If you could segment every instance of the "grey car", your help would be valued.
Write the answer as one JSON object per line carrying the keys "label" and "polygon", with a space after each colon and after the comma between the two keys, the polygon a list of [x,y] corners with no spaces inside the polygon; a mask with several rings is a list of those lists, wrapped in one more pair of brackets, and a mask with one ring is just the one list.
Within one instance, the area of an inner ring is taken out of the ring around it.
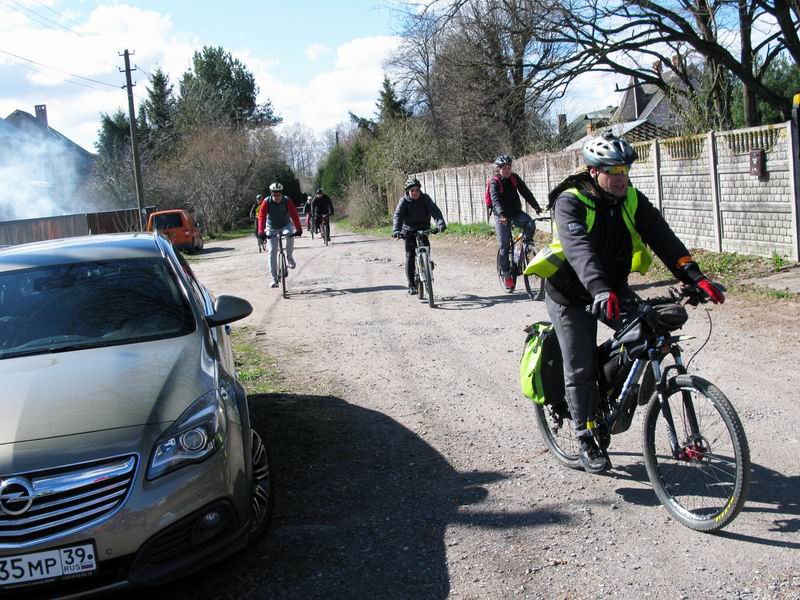
{"label": "grey car", "polygon": [[22,245],[0,250],[0,595],[69,596],[136,585],[156,585],[199,569],[246,546],[265,532],[272,509],[273,493],[269,455],[260,435],[251,427],[246,394],[236,377],[227,324],[246,317],[253,309],[247,301],[231,296],[213,297],[195,277],[185,259],[174,252],[168,241],[152,234],[138,233],[84,237]]}

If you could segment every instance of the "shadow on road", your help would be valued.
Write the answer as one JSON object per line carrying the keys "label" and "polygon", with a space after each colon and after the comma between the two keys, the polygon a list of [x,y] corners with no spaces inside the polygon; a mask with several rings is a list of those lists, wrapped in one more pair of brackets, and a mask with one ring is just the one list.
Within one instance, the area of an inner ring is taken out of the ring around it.
{"label": "shadow on road", "polygon": [[196,255],[201,256],[233,251],[236,249],[232,247],[223,247],[215,246],[213,247],[206,247]]}
{"label": "shadow on road", "polygon": [[459,472],[421,438],[392,419],[380,413],[355,406],[335,397],[269,394],[250,398],[255,425],[270,439],[275,474],[276,502],[271,530],[257,546],[199,574],[158,591],[158,597],[203,599],[218,598],[350,598],[443,599],[449,596],[450,584],[444,535],[449,524],[458,523],[468,527],[535,527],[569,522],[569,515],[545,509],[512,514],[475,510],[489,495],[485,485],[506,477],[495,472]]}
{"label": "shadow on road", "polygon": [[483,297],[472,294],[467,294],[452,296],[444,296],[440,298],[436,298],[436,307],[442,310],[477,310],[491,307],[498,304],[508,303],[525,302],[531,303],[530,297],[525,293],[513,293],[496,296],[489,296]]}
{"label": "shadow on road", "polygon": [[392,285],[381,285],[359,288],[353,288],[337,289],[328,287],[324,287],[312,289],[306,289],[290,293],[292,295],[322,297],[332,297],[350,294],[371,293],[385,291],[406,290],[406,286]]}
{"label": "shadow on road", "polygon": [[[757,516],[759,521],[766,524],[765,531],[775,534],[797,534],[800,530],[800,499],[797,494],[800,484],[800,476],[786,476],[776,471],[753,463],[751,467],[751,480],[747,500],[739,519],[746,513]],[[637,481],[647,484],[647,488],[620,488],[615,491],[628,503],[644,506],[657,506],[661,503],[650,485],[644,462],[618,466],[608,475],[618,479]],[[723,530],[714,534],[721,537],[768,546],[796,549],[800,548],[800,542],[787,539],[778,539],[739,533],[735,532],[736,520],[729,526],[731,530]],[[637,457],[641,458],[641,454],[623,453],[611,453],[613,461],[615,455]]]}

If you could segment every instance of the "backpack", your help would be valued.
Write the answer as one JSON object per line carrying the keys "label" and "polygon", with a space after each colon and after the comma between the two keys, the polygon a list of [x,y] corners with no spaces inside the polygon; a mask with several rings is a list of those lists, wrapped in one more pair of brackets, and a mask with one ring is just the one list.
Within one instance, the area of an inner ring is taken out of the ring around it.
{"label": "backpack", "polygon": [[562,355],[555,331],[551,323],[547,322],[537,322],[525,329],[529,334],[526,339],[519,370],[520,378],[520,386],[523,394],[537,404],[542,405],[546,403],[550,405],[556,406],[564,402],[565,397]]}
{"label": "backpack", "polygon": [[[487,207],[491,210],[493,206],[490,193],[490,185],[492,180],[497,179],[499,182],[499,190],[501,194],[503,191],[503,186],[502,179],[499,174],[494,176],[490,177],[487,183],[485,195],[485,203]],[[511,173],[510,179],[515,190],[518,188],[518,181],[515,174]]]}

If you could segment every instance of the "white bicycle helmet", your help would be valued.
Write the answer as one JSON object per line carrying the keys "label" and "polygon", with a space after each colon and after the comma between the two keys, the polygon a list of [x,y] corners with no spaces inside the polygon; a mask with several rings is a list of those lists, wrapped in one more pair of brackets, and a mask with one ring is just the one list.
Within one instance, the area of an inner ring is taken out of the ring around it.
{"label": "white bicycle helmet", "polygon": [[278,182],[274,182],[276,183],[272,183],[269,187],[270,192],[282,192],[283,190],[283,185]]}
{"label": "white bicycle helmet", "polygon": [[512,165],[512,158],[508,155],[499,155],[494,162],[495,166],[499,168],[505,165]]}
{"label": "white bicycle helmet", "polygon": [[636,150],[632,147],[628,141],[623,138],[615,136],[610,129],[598,137],[593,138],[586,142],[582,149],[582,155],[587,166],[601,168],[616,165],[631,165],[638,157]]}

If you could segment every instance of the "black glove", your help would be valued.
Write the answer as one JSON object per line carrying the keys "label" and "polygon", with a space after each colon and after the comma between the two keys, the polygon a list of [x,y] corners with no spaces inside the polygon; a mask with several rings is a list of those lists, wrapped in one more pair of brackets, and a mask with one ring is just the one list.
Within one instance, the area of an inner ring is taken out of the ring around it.
{"label": "black glove", "polygon": [[438,231],[440,232],[444,232],[446,229],[447,228],[445,223],[443,222],[438,225]]}
{"label": "black glove", "polygon": [[542,210],[538,203],[534,203],[533,208],[537,215],[540,215],[542,212]]}
{"label": "black glove", "polygon": [[592,314],[601,321],[606,322],[617,320],[620,318],[620,303],[617,295],[614,291],[610,291],[601,292],[595,295],[591,309]]}
{"label": "black glove", "polygon": [[400,231],[393,231],[392,236],[393,237],[399,239],[403,238],[403,233]]}
{"label": "black glove", "polygon": [[260,232],[259,234],[258,232],[258,237],[262,242],[265,241],[266,241],[267,237],[266,232]]}

